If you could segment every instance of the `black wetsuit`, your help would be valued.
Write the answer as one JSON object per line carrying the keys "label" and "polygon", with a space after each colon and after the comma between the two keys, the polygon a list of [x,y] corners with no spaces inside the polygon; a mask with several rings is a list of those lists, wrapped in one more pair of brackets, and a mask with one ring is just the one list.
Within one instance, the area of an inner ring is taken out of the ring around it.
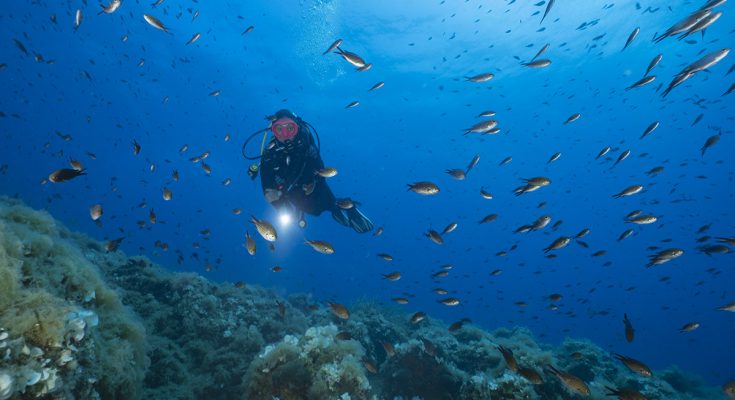
{"label": "black wetsuit", "polygon": [[323,177],[319,176],[315,172],[325,167],[321,158],[310,129],[299,120],[299,133],[291,140],[283,143],[274,138],[268,143],[261,159],[261,181],[263,192],[272,205],[278,209],[291,204],[298,210],[313,215],[319,215],[325,211],[333,212],[337,209],[334,195]]}

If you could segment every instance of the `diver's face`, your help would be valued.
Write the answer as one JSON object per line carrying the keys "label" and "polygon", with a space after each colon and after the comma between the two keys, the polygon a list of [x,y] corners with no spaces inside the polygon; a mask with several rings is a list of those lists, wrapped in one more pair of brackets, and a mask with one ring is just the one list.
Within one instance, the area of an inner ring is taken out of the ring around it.
{"label": "diver's face", "polygon": [[298,124],[290,118],[280,118],[272,123],[271,129],[275,137],[282,143],[288,140],[292,139],[298,134],[299,128]]}

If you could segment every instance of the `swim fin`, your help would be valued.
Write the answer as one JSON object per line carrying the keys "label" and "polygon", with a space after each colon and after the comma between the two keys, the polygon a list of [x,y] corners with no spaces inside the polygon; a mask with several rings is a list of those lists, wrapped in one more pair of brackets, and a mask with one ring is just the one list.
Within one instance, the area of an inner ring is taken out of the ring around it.
{"label": "swim fin", "polygon": [[373,229],[373,225],[371,221],[354,206],[346,211],[350,225],[356,232],[361,233],[365,233],[370,231]]}
{"label": "swim fin", "polygon": [[332,217],[339,223],[344,226],[350,227],[350,224],[349,218],[346,214],[343,209],[336,209],[332,211]]}

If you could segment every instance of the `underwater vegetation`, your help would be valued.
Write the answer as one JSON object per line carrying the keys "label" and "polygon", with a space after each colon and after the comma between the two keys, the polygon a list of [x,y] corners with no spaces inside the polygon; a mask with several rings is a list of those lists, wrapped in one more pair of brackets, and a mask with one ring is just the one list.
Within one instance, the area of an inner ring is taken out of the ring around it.
{"label": "underwater vegetation", "polygon": [[560,399],[615,396],[621,399],[724,399],[733,393],[733,383],[723,388],[709,387],[701,379],[675,368],[651,371],[637,361],[607,351],[586,340],[568,339],[557,348],[538,342],[527,328],[510,327],[487,332],[465,321],[450,328],[430,316],[419,318],[368,302],[352,305],[346,316],[302,293],[284,298],[260,287],[211,282],[196,274],[170,272],[142,257],[128,257],[120,251],[107,251],[104,244],[70,231],[47,213],[28,208],[16,199],[0,198],[0,399],[282,399]]}

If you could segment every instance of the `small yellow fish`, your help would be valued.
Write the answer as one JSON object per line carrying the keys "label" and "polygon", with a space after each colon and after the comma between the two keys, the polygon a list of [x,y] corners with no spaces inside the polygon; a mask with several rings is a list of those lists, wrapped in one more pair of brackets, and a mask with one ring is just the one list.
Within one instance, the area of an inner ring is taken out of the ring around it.
{"label": "small yellow fish", "polygon": [[260,220],[253,216],[251,216],[250,222],[254,224],[258,232],[266,241],[270,242],[274,242],[277,238],[277,233],[273,225],[268,222],[264,220]]}
{"label": "small yellow fish", "polygon": [[305,243],[310,246],[316,251],[322,254],[330,255],[334,253],[334,249],[332,245],[326,241],[314,240],[305,240]]}

